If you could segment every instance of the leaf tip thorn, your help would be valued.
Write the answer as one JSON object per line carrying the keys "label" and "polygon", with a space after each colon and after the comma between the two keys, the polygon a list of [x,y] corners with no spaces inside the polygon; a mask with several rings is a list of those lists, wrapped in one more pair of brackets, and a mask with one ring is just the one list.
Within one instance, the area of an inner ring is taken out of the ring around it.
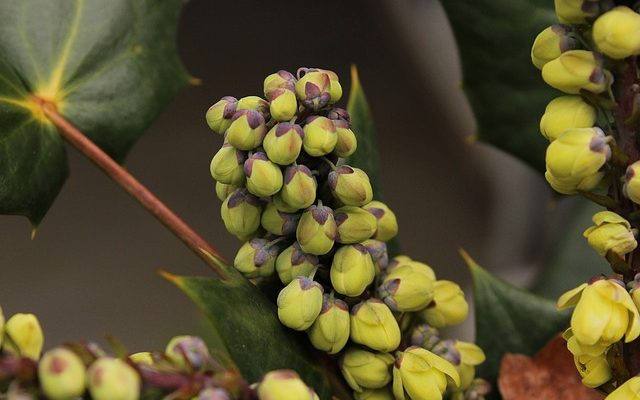
{"label": "leaf tip thorn", "polygon": [[165,279],[173,283],[178,283],[180,277],[177,275],[173,274],[161,269],[159,269],[158,272],[159,275]]}
{"label": "leaf tip thorn", "polygon": [[469,268],[472,269],[480,268],[476,261],[470,256],[466,250],[461,247],[457,249],[460,255]]}

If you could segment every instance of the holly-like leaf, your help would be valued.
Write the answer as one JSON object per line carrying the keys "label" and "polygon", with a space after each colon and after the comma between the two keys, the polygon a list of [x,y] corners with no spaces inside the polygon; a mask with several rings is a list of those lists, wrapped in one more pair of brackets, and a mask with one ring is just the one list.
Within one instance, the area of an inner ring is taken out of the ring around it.
{"label": "holly-like leaf", "polygon": [[275,305],[260,291],[233,268],[223,266],[227,275],[226,280],[204,277],[184,277],[163,273],[166,278],[178,286],[196,304],[212,323],[219,337],[223,338],[228,353],[249,383],[258,381],[267,372],[277,369],[294,369],[308,385],[314,388],[321,399],[330,399],[332,393],[342,399],[351,399],[351,392],[345,388],[335,368],[335,364],[326,354],[312,351],[312,347],[304,333],[293,331],[283,326],[278,319]]}
{"label": "holly-like leaf", "polygon": [[478,376],[495,382],[500,364],[501,357],[506,353],[517,353],[527,355],[532,355],[539,351],[549,340],[568,326],[569,313],[557,311],[555,303],[516,287],[494,276],[482,268],[466,253],[462,251],[462,255],[470,269],[473,281],[476,328],[476,343],[486,352],[486,361],[478,368]]}
{"label": "holly-like leaf", "polygon": [[61,188],[68,174],[66,156],[61,137],[43,113],[40,104],[44,101],[49,103],[116,160],[121,161],[129,149],[172,97],[190,81],[177,55],[175,37],[182,0],[22,0],[0,2],[0,213],[25,215],[35,227],[42,219]]}
{"label": "holly-like leaf", "polygon": [[477,136],[481,140],[491,144],[521,159],[538,171],[544,171],[544,156],[547,143],[538,130],[539,119],[547,103],[555,92],[544,84],[537,69],[531,64],[530,51],[535,36],[546,27],[556,22],[552,1],[544,0],[444,0],[443,4],[455,34],[461,57],[463,72],[463,87],[473,108],[478,124]]}

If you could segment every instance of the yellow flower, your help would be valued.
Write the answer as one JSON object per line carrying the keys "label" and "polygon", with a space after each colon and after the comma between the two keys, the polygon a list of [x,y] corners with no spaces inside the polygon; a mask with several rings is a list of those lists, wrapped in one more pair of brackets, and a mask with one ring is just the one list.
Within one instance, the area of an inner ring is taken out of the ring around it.
{"label": "yellow flower", "polygon": [[610,211],[602,211],[595,214],[592,219],[595,225],[584,231],[583,236],[587,239],[589,244],[599,255],[604,256],[610,251],[622,256],[632,251],[637,247],[637,243],[628,221],[619,215]]}
{"label": "yellow flower", "polygon": [[632,201],[637,204],[640,204],[640,161],[636,161],[627,167],[625,178],[625,183],[623,189],[625,195]]}
{"label": "yellow flower", "polygon": [[640,376],[636,376],[631,378],[607,396],[604,400],[640,400]]}
{"label": "yellow flower", "polygon": [[593,126],[596,121],[597,117],[596,109],[584,101],[580,96],[569,95],[558,97],[549,102],[541,119],[539,124],[542,135],[550,141],[553,141],[568,129],[581,128],[589,128]]}
{"label": "yellow flower", "polygon": [[419,347],[411,346],[403,352],[397,352],[396,356],[396,360],[393,371],[393,391],[394,395],[397,400],[404,400],[408,397],[409,399],[416,400],[428,399],[429,400],[441,400],[443,394],[447,387],[447,376],[451,379],[456,386],[460,386],[460,379],[458,373],[455,368],[451,363],[431,352],[425,349]]}
{"label": "yellow flower", "polygon": [[545,64],[542,69],[542,77],[546,83],[555,88],[569,94],[578,94],[583,89],[595,93],[600,93],[606,90],[610,82],[610,73],[602,68],[600,57],[592,52],[584,50],[570,50],[563,53],[557,58]]}
{"label": "yellow flower", "polygon": [[37,317],[32,314],[24,314],[20,313],[14,315],[8,319],[5,325],[5,333],[4,350],[12,354],[29,358],[33,360],[38,360],[43,347],[44,339],[43,333]]}
{"label": "yellow flower", "polygon": [[640,54],[640,15],[629,8],[625,6],[618,6],[600,16],[594,23],[592,33],[594,42],[601,52],[614,59],[621,59]]}
{"label": "yellow flower", "polygon": [[605,175],[600,170],[610,158],[611,150],[601,129],[597,128],[568,129],[548,146],[546,153],[546,170],[545,177],[554,190],[564,194],[576,194],[578,190],[588,191],[596,187]]}
{"label": "yellow flower", "polygon": [[558,300],[558,308],[563,309],[575,306],[572,316],[570,325],[573,334],[580,343],[587,345],[596,345],[607,346],[619,341],[624,337],[625,342],[629,342],[640,336],[640,316],[637,308],[628,292],[618,281],[611,279],[601,279],[589,284],[584,284],[563,294]]}
{"label": "yellow flower", "polygon": [[572,24],[583,24],[587,23],[589,19],[597,15],[599,11],[598,0],[554,0],[556,14],[560,22]]}
{"label": "yellow flower", "polygon": [[576,48],[576,40],[571,38],[567,35],[570,28],[564,25],[559,24],[555,24],[543,30],[536,38],[532,47],[531,54],[532,63],[539,69],[541,69],[548,62],[559,57],[562,52]]}
{"label": "yellow flower", "polygon": [[342,372],[345,379],[351,388],[356,392],[360,392],[364,389],[376,389],[381,388],[388,384],[391,380],[391,374],[390,370],[391,366],[394,362],[394,358],[391,354],[385,353],[376,353],[363,350],[354,347],[347,349],[340,363]]}
{"label": "yellow flower", "polygon": [[440,328],[461,323],[467,317],[469,309],[468,304],[465,299],[464,293],[460,287],[453,282],[444,280],[435,281],[434,288],[434,296],[432,304],[419,313],[423,319],[430,325],[436,328]]}

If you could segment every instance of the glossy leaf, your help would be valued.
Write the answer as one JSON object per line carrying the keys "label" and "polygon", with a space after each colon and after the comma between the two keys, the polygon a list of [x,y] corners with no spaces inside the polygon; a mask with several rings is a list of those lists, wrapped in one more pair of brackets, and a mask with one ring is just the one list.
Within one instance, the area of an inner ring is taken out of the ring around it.
{"label": "glossy leaf", "polygon": [[516,287],[491,274],[482,268],[463,251],[462,255],[470,269],[473,281],[476,328],[476,342],[485,352],[487,357],[485,362],[478,368],[478,375],[493,382],[497,377],[501,357],[506,353],[515,353],[527,355],[532,355],[539,351],[551,338],[561,332],[568,326],[569,316],[568,312],[561,312],[556,309],[555,302],[543,298]]}
{"label": "glossy leaf", "polygon": [[182,1],[178,0],[57,0],[0,1],[0,128],[0,213],[23,215],[29,218],[34,226],[39,223],[59,192],[68,174],[66,156],[62,140],[42,112],[38,102],[47,101],[116,160],[121,161],[133,144],[173,96],[189,82],[189,77],[179,60],[176,49],[175,38]]}
{"label": "glossy leaf", "polygon": [[305,334],[293,331],[283,326],[278,319],[275,305],[254,286],[233,268],[225,267],[228,276],[226,280],[204,277],[184,277],[163,273],[165,277],[178,286],[196,304],[212,323],[219,337],[224,339],[227,351],[246,379],[250,383],[258,381],[266,372],[277,369],[292,369],[298,372],[303,380],[315,389],[321,399],[330,399],[332,392],[340,398],[345,400],[351,398],[350,390],[344,390],[344,384],[332,369],[333,362],[324,354],[313,352]]}
{"label": "glossy leaf", "polygon": [[557,22],[553,9],[553,2],[545,0],[443,0],[443,4],[455,34],[461,57],[463,72],[463,87],[474,111],[478,126],[477,136],[480,140],[491,144],[521,159],[540,172],[544,172],[544,157],[547,143],[538,130],[539,119],[548,102],[556,93],[544,84],[537,69],[531,63],[530,52],[535,36],[546,27]]}

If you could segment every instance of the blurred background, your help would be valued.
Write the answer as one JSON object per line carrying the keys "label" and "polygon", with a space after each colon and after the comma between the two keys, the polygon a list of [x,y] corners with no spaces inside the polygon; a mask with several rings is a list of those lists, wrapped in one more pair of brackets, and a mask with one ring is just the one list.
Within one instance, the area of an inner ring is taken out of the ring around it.
{"label": "blurred background", "polygon": [[[208,129],[203,116],[208,107],[223,96],[261,95],[263,78],[279,69],[294,71],[300,66],[328,68],[337,72],[348,96],[350,64],[356,63],[375,118],[381,157],[383,198],[399,216],[401,249],[413,258],[430,263],[441,279],[454,279],[469,289],[469,276],[457,250],[463,247],[482,265],[515,283],[526,284],[534,278],[537,265],[546,257],[553,222],[564,217],[566,205],[558,207],[540,174],[505,154],[469,139],[475,130],[472,113],[461,90],[461,74],[455,42],[440,2],[433,0],[366,0],[310,2],[276,1],[218,1],[192,0],[185,5],[177,38],[182,59],[190,73],[203,83],[180,93],[132,150],[124,165],[230,260],[241,244],[224,231],[208,163],[223,141]],[[156,273],[160,268],[176,274],[210,275],[207,267],[125,193],[73,149],[69,148],[71,176],[40,227],[34,240],[30,240],[30,225],[24,217],[0,216],[0,303],[8,315],[18,312],[34,312],[40,317],[49,347],[66,340],[91,339],[103,342],[107,333],[119,337],[131,350],[160,349],[173,334],[202,333],[205,325],[194,306],[180,292]],[[464,328],[466,338],[472,337],[471,321]],[[532,65],[526,70],[513,73],[536,73]]]}

